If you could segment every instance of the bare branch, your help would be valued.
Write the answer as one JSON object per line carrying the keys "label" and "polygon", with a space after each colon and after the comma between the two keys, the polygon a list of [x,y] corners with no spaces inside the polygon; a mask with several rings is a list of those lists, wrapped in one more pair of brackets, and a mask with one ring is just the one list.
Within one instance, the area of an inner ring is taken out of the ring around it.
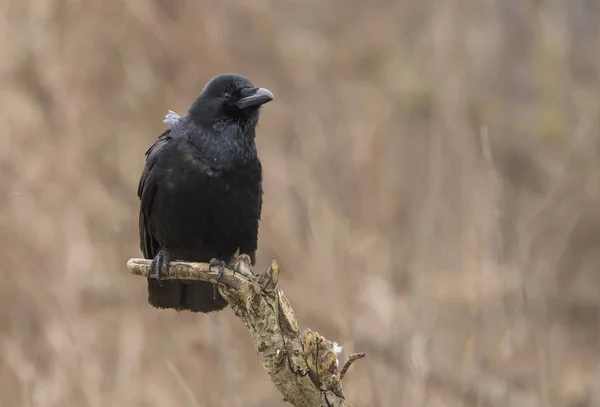
{"label": "bare branch", "polygon": [[[294,312],[282,291],[276,287],[279,275],[279,266],[273,259],[266,272],[256,276],[251,273],[249,256],[243,255],[237,258],[234,267],[236,273],[227,268],[219,285],[219,291],[228,302],[236,315],[245,323],[259,356],[262,366],[286,401],[297,407],[347,407],[337,360],[337,345],[309,329],[300,332]],[[209,271],[208,263],[171,262],[169,273],[160,276],[166,279],[198,280],[216,283],[217,270]],[[141,259],[130,259],[127,264],[132,274],[148,277],[149,260]],[[360,353],[351,355],[349,361],[344,365],[342,376],[353,361],[365,356]]]}
{"label": "bare branch", "polygon": [[355,353],[350,355],[348,359],[343,366],[340,372],[340,379],[343,379],[348,370],[354,361],[362,358],[366,356],[366,354],[361,352],[357,353]]}

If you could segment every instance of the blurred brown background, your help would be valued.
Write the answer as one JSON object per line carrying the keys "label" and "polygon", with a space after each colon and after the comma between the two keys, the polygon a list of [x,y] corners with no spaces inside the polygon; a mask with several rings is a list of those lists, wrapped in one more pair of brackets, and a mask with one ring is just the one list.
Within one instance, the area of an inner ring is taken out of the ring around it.
{"label": "blurred brown background", "polygon": [[309,327],[344,345],[343,359],[352,351],[368,352],[368,358],[355,363],[344,382],[352,406],[600,406],[600,3],[592,0],[380,1],[297,1],[241,0],[233,2],[142,0],[5,0],[0,3],[0,125],[0,277],[0,406],[279,406],[284,404],[259,364],[244,327],[229,311],[206,315],[155,310],[147,304],[146,281],[130,275],[124,265],[130,257],[139,257],[137,184],[144,162],[144,151],[164,129],[163,118],[168,108],[183,114],[209,78],[223,72],[238,72],[274,92],[277,100],[263,108],[257,141],[264,168],[265,201],[259,239],[259,270],[274,256],[282,266],[280,285],[292,302],[302,327]]}

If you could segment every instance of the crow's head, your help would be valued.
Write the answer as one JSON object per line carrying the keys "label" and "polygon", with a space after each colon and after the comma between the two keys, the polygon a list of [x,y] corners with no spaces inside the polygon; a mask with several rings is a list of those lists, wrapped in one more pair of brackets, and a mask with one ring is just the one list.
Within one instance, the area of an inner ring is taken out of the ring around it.
{"label": "crow's head", "polygon": [[192,120],[206,124],[215,124],[234,123],[255,125],[258,120],[260,106],[271,101],[275,98],[270,91],[264,88],[257,88],[246,78],[237,74],[222,74],[211,79],[205,87],[201,94],[194,102],[187,113]]}

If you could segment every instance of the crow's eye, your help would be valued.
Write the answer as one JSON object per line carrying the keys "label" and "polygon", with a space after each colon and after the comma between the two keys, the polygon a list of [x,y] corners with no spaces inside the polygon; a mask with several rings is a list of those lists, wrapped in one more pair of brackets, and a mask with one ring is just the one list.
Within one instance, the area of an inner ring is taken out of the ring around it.
{"label": "crow's eye", "polygon": [[230,100],[231,97],[231,93],[227,92],[223,93],[223,97],[225,101],[226,99],[226,101]]}

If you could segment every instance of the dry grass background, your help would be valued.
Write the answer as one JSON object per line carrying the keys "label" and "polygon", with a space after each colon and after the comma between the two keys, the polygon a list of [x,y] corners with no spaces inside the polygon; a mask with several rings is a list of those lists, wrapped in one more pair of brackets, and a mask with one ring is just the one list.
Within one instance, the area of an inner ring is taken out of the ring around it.
{"label": "dry grass background", "polygon": [[233,2],[142,0],[5,0],[0,3],[0,105],[0,247],[0,406],[280,406],[281,398],[262,371],[241,322],[227,311],[207,316],[153,310],[146,302],[146,282],[127,273],[125,260],[138,255],[136,186],[144,161],[144,151],[163,130],[162,119],[168,108],[183,113],[211,76],[223,72],[239,72],[273,91],[277,101],[264,107],[257,141],[265,172],[265,202],[259,241],[259,268],[275,256],[284,268],[280,284],[291,300],[303,327],[309,326],[345,346],[344,352],[366,351],[369,358],[355,364],[344,383],[353,406],[600,406],[600,25],[600,5],[596,0],[332,1],[241,0]]}

